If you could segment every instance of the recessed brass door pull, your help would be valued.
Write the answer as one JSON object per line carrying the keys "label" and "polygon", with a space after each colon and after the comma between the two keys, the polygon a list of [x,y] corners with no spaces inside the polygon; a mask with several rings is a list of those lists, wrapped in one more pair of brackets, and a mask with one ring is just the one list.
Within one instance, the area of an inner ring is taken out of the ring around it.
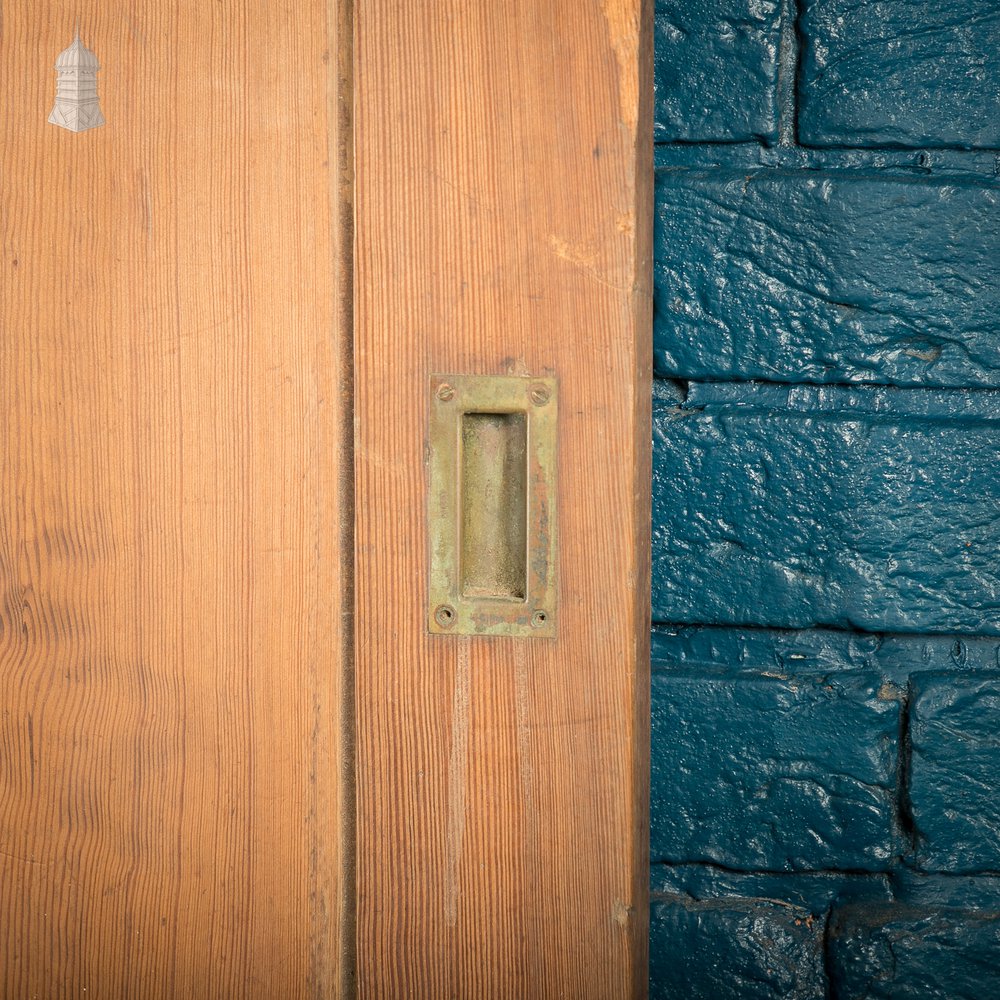
{"label": "recessed brass door pull", "polygon": [[430,567],[428,628],[433,634],[553,637],[556,633],[556,459],[557,385],[555,379],[506,376],[434,375],[430,387],[429,456],[430,467],[429,520]]}

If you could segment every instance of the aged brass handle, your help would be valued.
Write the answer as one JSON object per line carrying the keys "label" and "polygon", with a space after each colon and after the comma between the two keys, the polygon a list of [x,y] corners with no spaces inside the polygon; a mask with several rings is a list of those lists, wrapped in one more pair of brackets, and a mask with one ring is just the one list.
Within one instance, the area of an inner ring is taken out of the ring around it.
{"label": "aged brass handle", "polygon": [[556,591],[556,470],[557,384],[553,377],[434,375],[430,385],[429,453],[429,631],[438,634],[554,637],[557,623]]}

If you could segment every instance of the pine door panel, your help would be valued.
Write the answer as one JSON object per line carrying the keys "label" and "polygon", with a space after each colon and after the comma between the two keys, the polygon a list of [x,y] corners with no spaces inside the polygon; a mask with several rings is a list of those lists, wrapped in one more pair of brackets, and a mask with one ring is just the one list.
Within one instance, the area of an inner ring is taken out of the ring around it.
{"label": "pine door panel", "polygon": [[[634,0],[513,0],[502,2],[359,3],[356,36],[356,255],[357,579],[358,971],[362,997],[620,998],[644,995],[646,976],[649,553],[651,142],[651,4]],[[556,638],[428,634],[428,509],[431,390],[434,374],[553,377],[557,380],[558,621]]]}
{"label": "pine door panel", "polygon": [[[0,442],[0,995],[7,997],[274,997],[336,994],[341,934],[342,716],[342,549],[345,343],[338,282],[343,256],[338,167],[338,8],[316,0],[285,7],[272,4],[89,0],[78,5],[43,1],[4,7],[0,56],[0,388],[4,417]],[[75,134],[47,123],[55,91],[54,59],[71,42],[78,17],[83,42],[97,54],[104,126]]]}

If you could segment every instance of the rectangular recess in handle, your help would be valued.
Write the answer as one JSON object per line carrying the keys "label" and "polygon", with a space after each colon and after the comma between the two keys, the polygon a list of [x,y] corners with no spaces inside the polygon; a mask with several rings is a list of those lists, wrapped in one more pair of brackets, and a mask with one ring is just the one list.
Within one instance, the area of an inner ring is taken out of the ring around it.
{"label": "rectangular recess in handle", "polygon": [[556,633],[556,466],[557,382],[549,377],[434,375],[430,382],[428,534],[430,566],[428,628],[434,634],[554,637]]}
{"label": "rectangular recess in handle", "polygon": [[524,412],[502,413],[467,412],[462,414],[460,500],[462,512],[459,564],[461,595],[469,599],[483,598],[524,601],[527,594],[527,418]]}

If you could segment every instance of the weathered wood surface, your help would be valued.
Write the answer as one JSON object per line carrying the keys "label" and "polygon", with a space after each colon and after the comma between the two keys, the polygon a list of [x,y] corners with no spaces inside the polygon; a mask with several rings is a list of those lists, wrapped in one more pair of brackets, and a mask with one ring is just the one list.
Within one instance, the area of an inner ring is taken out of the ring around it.
{"label": "weathered wood surface", "polygon": [[[0,995],[7,997],[298,997],[338,995],[342,893],[339,823],[347,816],[341,781],[341,579],[342,319],[338,294],[340,243],[337,4],[312,1],[291,6],[148,1],[40,3],[4,6],[0,52],[0,393],[4,414],[0,443]],[[56,88],[53,62],[71,40],[78,15],[84,42],[98,54],[105,126],[76,135],[46,123]]]}
{"label": "weathered wood surface", "polygon": [[[645,994],[648,689],[651,112],[649,4],[641,0],[513,0],[509,3],[383,3],[358,5],[356,29],[357,134],[356,350],[358,633],[358,974],[363,997],[625,997]],[[432,373],[554,374],[559,378],[559,632],[557,640],[465,638],[427,635],[426,469],[427,381]]]}

